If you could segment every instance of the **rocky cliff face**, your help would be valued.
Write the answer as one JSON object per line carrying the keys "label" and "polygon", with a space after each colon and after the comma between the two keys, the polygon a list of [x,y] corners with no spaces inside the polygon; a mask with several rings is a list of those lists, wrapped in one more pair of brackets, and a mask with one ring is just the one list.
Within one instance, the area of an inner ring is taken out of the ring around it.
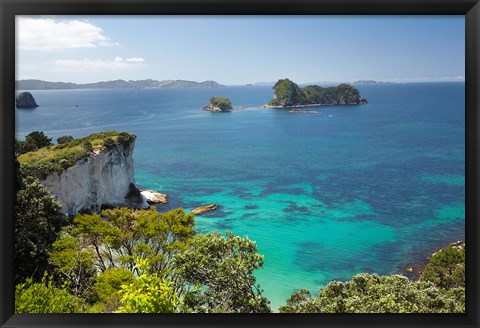
{"label": "rocky cliff face", "polygon": [[134,179],[133,151],[135,141],[125,144],[117,144],[110,149],[94,154],[87,158],[80,161],[62,173],[50,173],[43,182],[48,189],[63,203],[62,211],[71,215],[81,212],[91,212],[98,211],[103,208],[125,206],[136,208],[144,208],[149,206],[135,186]]}

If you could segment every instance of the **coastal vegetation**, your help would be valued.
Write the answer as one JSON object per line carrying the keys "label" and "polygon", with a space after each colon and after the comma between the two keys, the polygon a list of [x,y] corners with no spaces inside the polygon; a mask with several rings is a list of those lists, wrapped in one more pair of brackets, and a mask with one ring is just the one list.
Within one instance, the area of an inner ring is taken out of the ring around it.
{"label": "coastal vegetation", "polygon": [[71,136],[65,135],[66,136],[62,136],[58,138],[57,139],[57,144],[63,144],[74,140],[75,139]]}
{"label": "coastal vegetation", "polygon": [[448,289],[465,287],[465,245],[461,244],[459,245],[450,245],[440,250],[433,255],[430,261],[420,276],[420,280],[429,281],[442,288]]}
{"label": "coastal vegetation", "polygon": [[285,313],[460,313],[465,312],[465,244],[458,245],[452,244],[434,253],[418,281],[413,281],[402,275],[379,276],[375,274],[362,273],[355,276],[350,280],[345,282],[337,281],[330,282],[326,287],[319,290],[318,296],[312,296],[310,292],[303,289],[293,293],[284,306],[280,307],[279,311]]}
{"label": "coastal vegetation", "polygon": [[32,278],[36,279],[42,277],[44,272],[50,270],[49,256],[49,252],[53,244],[57,238],[61,228],[69,223],[68,217],[60,212],[61,204],[42,184],[37,178],[30,176],[22,176],[20,172],[20,166],[17,161],[16,180],[15,227],[15,280],[18,284],[28,278]]}
{"label": "coastal vegetation", "polygon": [[308,86],[301,88],[289,79],[279,79],[273,87],[274,91],[274,98],[267,104],[272,107],[290,107],[313,106],[347,104],[363,104],[368,103],[366,99],[360,96],[358,89],[346,83],[343,83],[335,87],[326,87],[326,88],[315,85]]}
{"label": "coastal vegetation", "polygon": [[[161,214],[154,206],[147,209],[116,208],[106,209],[96,213],[80,213],[71,218],[60,212],[62,204],[45,188],[34,173],[40,171],[35,166],[60,160],[61,156],[70,154],[67,149],[80,153],[99,151],[117,144],[127,144],[136,139],[134,135],[126,133],[104,132],[77,139],[64,138],[65,142],[51,146],[51,139],[37,131],[27,139],[38,149],[17,155],[16,168],[15,243],[15,312],[21,313],[271,313],[270,305],[253,273],[263,268],[264,258],[254,241],[228,232],[198,233],[195,223],[195,213],[186,213],[181,207]],[[303,288],[294,292],[278,311],[285,313],[454,313],[465,311],[465,245],[456,243],[434,253],[417,281],[398,274],[383,276],[361,273],[346,281],[331,281],[315,295]],[[43,157],[50,159],[43,163]]]}
{"label": "coastal vegetation", "polygon": [[335,281],[331,282],[324,288],[320,289],[318,296],[312,296],[310,292],[304,289],[293,293],[284,305],[278,310],[282,313],[461,313],[465,311],[465,288],[444,289],[434,283],[426,281],[411,281],[407,277],[400,275],[379,276],[375,274],[364,274],[356,275],[350,280],[346,282]]}
{"label": "coastal vegetation", "polygon": [[57,145],[53,145],[48,137],[42,132],[35,131],[26,136],[25,141],[16,140],[16,149],[17,159],[22,166],[22,170],[31,175],[42,178],[53,172],[61,172],[72,166],[80,160],[89,157],[93,152],[97,153],[110,148],[117,144],[127,144],[135,140],[135,135],[124,132],[120,132],[112,131],[97,133],[82,138],[74,139],[68,136],[60,137]]}

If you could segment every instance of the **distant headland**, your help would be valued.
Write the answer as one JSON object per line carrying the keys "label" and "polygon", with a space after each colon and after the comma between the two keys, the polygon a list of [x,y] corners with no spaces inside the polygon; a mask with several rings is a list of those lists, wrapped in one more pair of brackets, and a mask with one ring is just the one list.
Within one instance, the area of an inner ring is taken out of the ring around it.
{"label": "distant headland", "polygon": [[351,83],[358,85],[365,85],[382,84],[397,84],[394,82],[386,82],[382,81],[368,80],[356,80],[358,81],[354,81]]}
{"label": "distant headland", "polygon": [[16,90],[54,90],[77,89],[132,89],[155,88],[209,88],[224,87],[226,86],[213,81],[205,81],[201,82],[182,80],[161,80],[161,81],[149,79],[143,80],[127,80],[129,81],[122,80],[104,81],[92,83],[80,84],[68,82],[53,82],[31,79],[19,80],[15,82],[15,86]]}

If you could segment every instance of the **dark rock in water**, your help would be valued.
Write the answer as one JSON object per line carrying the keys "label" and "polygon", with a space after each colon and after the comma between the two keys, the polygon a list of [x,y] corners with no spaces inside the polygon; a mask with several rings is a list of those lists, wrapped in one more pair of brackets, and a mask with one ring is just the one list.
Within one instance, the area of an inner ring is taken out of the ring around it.
{"label": "dark rock in water", "polygon": [[210,204],[196,208],[195,209],[190,212],[197,215],[204,213],[204,212],[216,210],[219,206],[218,204]]}
{"label": "dark rock in water", "polygon": [[34,108],[39,107],[34,98],[30,92],[21,92],[16,98],[16,107],[19,108]]}

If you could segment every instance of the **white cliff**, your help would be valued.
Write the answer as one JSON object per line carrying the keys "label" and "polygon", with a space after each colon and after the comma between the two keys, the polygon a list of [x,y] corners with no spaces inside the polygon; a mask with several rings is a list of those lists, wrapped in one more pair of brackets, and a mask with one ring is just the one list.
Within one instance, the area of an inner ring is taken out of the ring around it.
{"label": "white cliff", "polygon": [[74,214],[85,211],[90,212],[98,211],[103,208],[123,206],[138,208],[144,208],[148,207],[146,200],[135,186],[134,177],[133,151],[135,142],[133,141],[127,144],[116,144],[110,149],[99,152],[79,161],[73,166],[61,173],[56,172],[49,174],[43,182],[47,189],[61,201],[63,205],[62,212],[70,214]]}

